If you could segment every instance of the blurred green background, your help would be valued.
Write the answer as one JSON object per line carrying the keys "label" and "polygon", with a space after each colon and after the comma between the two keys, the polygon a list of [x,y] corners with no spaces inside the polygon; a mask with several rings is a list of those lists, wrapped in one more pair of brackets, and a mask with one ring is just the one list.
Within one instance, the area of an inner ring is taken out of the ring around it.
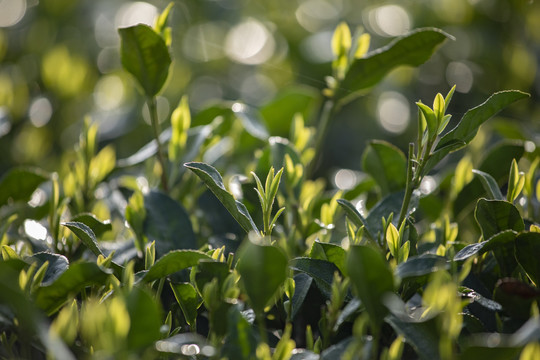
{"label": "blurred green background", "polygon": [[[504,120],[491,122],[492,133],[530,141],[529,146],[539,143],[540,101],[540,78],[537,71],[540,52],[540,3],[536,1],[504,0],[428,0],[406,1],[314,0],[176,0],[170,23],[173,31],[172,53],[174,61],[170,78],[158,101],[163,126],[182,95],[188,93],[192,110],[195,114],[210,103],[221,100],[240,100],[258,108],[291,88],[317,96],[325,85],[324,77],[330,74],[332,32],[340,21],[346,21],[353,29],[360,26],[372,35],[371,50],[384,45],[394,37],[419,27],[439,27],[455,37],[455,41],[448,41],[427,63],[416,69],[400,68],[394,71],[380,84],[364,96],[344,107],[333,121],[326,144],[322,169],[329,174],[340,168],[361,169],[360,159],[366,140],[375,138],[388,140],[404,149],[416,132],[416,100],[429,104],[437,92],[446,93],[453,83],[458,86],[450,110],[456,122],[467,109],[480,103],[493,92],[510,88],[530,92],[533,98],[513,107]],[[119,158],[128,156],[152,139],[141,98],[132,79],[120,68],[118,28],[142,22],[151,24],[155,16],[164,9],[169,1],[73,0],[0,0],[0,175],[15,165],[36,165],[50,171],[57,170],[65,153],[77,142],[85,114],[100,124],[100,141],[102,145],[114,142]],[[272,135],[285,135],[291,119],[266,119]]]}

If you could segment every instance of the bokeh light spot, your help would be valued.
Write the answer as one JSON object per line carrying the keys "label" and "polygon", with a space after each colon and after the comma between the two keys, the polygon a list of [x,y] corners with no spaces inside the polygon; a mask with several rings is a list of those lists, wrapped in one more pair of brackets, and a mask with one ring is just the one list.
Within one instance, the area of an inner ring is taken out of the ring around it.
{"label": "bokeh light spot", "polygon": [[27,7],[26,0],[0,0],[0,27],[9,27],[15,25],[24,17]]}
{"label": "bokeh light spot", "polygon": [[410,120],[410,107],[406,98],[402,94],[392,91],[381,93],[377,105],[377,112],[379,124],[387,131],[394,134],[400,134],[404,132],[409,124]]}
{"label": "bokeh light spot", "polygon": [[43,225],[38,222],[34,220],[25,219],[24,224],[24,229],[26,234],[34,239],[39,240],[45,240],[47,237],[47,230]]}
{"label": "bokeh light spot", "polygon": [[329,31],[325,31],[323,32],[319,32],[310,36],[303,40],[300,45],[300,49],[304,57],[311,62],[316,63],[324,63],[332,61],[334,57],[331,47],[331,41],[333,32]]}
{"label": "bokeh light spot", "polygon": [[357,174],[353,171],[348,169],[341,169],[336,172],[334,178],[334,182],[337,188],[341,190],[349,190],[353,188],[358,182],[358,178]]}
{"label": "bokeh light spot", "polygon": [[446,77],[447,81],[450,86],[456,85],[456,91],[462,93],[467,93],[471,90],[474,80],[473,73],[469,66],[462,62],[452,62],[448,64],[446,72]]}
{"label": "bokeh light spot", "polygon": [[96,104],[100,109],[105,110],[111,110],[116,108],[120,106],[123,101],[125,96],[125,92],[124,85],[122,81],[118,76],[114,75],[109,75],[101,78],[98,82],[95,87],[94,96],[94,100]]}
{"label": "bokeh light spot", "polygon": [[222,45],[224,41],[226,31],[223,27],[213,22],[194,25],[188,29],[184,37],[182,45],[183,54],[192,61],[199,62],[206,62],[223,57]]}
{"label": "bokeh light spot", "polygon": [[402,7],[398,5],[386,5],[372,9],[368,13],[368,22],[373,31],[382,36],[398,36],[407,33],[411,27],[411,20],[407,11]]}
{"label": "bokeh light spot", "polygon": [[137,2],[130,2],[121,6],[116,15],[115,20],[115,28],[122,27],[127,27],[139,24],[145,24],[151,26],[153,25],[154,20],[158,14],[158,11],[156,7],[146,2],[139,1]]}
{"label": "bokeh light spot", "polygon": [[30,121],[34,126],[39,127],[45,126],[49,121],[52,115],[53,109],[51,104],[49,100],[45,97],[39,97],[34,99],[31,104],[29,110],[29,117]]}
{"label": "bokeh light spot", "polygon": [[263,63],[271,58],[275,50],[275,42],[272,35],[263,24],[256,20],[252,19],[248,19],[232,28],[228,33],[225,40],[225,50],[228,57],[237,62],[245,64],[254,65]]}
{"label": "bokeh light spot", "polygon": [[321,29],[326,28],[330,25],[335,24],[340,14],[340,1],[332,1],[332,2],[321,0],[309,0],[300,4],[295,13],[296,18],[299,24],[307,30],[311,32],[315,32]]}
{"label": "bokeh light spot", "polygon": [[272,99],[277,91],[276,87],[274,83],[269,77],[262,74],[254,74],[245,78],[242,83],[240,87],[241,92],[241,96],[244,101],[250,104],[256,105],[260,105]]}

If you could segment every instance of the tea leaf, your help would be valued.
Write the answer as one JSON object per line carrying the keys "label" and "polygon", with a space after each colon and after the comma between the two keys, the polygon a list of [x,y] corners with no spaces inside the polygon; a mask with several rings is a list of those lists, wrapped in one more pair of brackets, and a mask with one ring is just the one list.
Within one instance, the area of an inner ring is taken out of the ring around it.
{"label": "tea leaf", "polygon": [[495,179],[489,174],[485,172],[479,170],[473,169],[473,173],[478,176],[482,184],[490,199],[497,200],[505,200]]}
{"label": "tea leaf", "polygon": [[508,202],[499,200],[493,200],[479,199],[475,211],[475,217],[482,230],[482,234],[485,240],[500,232],[506,230],[513,230],[517,232],[524,230],[524,223],[517,208],[512,204]]}
{"label": "tea leaf", "polygon": [[234,199],[233,195],[226,190],[221,176],[217,170],[211,166],[203,163],[191,162],[183,165],[193,171],[197,176],[203,180],[208,187],[242,227],[246,232],[255,231],[258,235],[259,231],[244,205],[240,202]]}
{"label": "tea leaf", "polygon": [[396,267],[395,274],[398,278],[405,279],[414,277],[418,277],[430,274],[440,270],[446,270],[450,268],[450,265],[445,257],[432,254],[423,254],[416,256],[411,256],[407,261],[400,264]]}
{"label": "tea leaf", "polygon": [[71,218],[71,221],[74,222],[82,223],[89,227],[94,233],[96,237],[99,237],[106,232],[112,230],[112,225],[109,220],[101,221],[95,217],[95,215],[88,213],[82,213],[76,215]]}
{"label": "tea leaf", "polygon": [[516,101],[529,97],[529,94],[515,90],[508,90],[495,93],[488,98],[485,102],[472,109],[468,110],[456,127],[442,137],[429,160],[422,174],[426,174],[448,154],[464,147],[472,141],[481,125],[490,118],[503,109]]}
{"label": "tea leaf", "polygon": [[367,227],[367,221],[350,201],[343,199],[338,199],[337,202],[345,211],[348,218],[350,220],[359,228],[363,226],[366,233],[372,241],[376,241],[373,235]]}
{"label": "tea leaf", "polygon": [[35,293],[37,305],[49,314],[56,312],[68,299],[68,297],[78,293],[87,286],[93,285],[97,285],[101,286],[106,279],[111,275],[95,263],[74,263],[53,282],[45,286],[38,288]]}
{"label": "tea leaf", "polygon": [[166,276],[186,268],[194,266],[198,264],[200,260],[204,259],[207,260],[211,260],[211,256],[196,250],[173,250],[159,258],[143,277],[144,281],[149,282]]}
{"label": "tea leaf", "polygon": [[287,277],[287,258],[278,248],[270,246],[262,246],[248,242],[238,251],[238,262],[236,268],[240,275],[251,304],[256,314],[262,314],[265,307],[275,294]]}
{"label": "tea leaf", "polygon": [[157,191],[151,191],[144,196],[144,207],[146,212],[146,216],[144,220],[144,233],[149,240],[155,241],[156,253],[156,258],[159,258],[171,250],[182,249],[196,249],[196,241],[191,222],[188,214],[182,205],[167,195]]}
{"label": "tea leaf", "polygon": [[139,349],[151,344],[160,338],[160,331],[162,315],[161,307],[145,288],[134,287],[127,296],[125,300],[128,313],[129,313],[130,322],[129,331],[127,337],[127,345],[129,349]]}
{"label": "tea leaf", "polygon": [[440,359],[438,346],[439,342],[439,338],[437,329],[434,320],[430,320],[425,322],[410,322],[404,321],[393,315],[390,315],[385,319],[398,334],[402,335],[413,348],[421,359],[429,360]]}
{"label": "tea leaf", "polygon": [[355,59],[351,64],[345,76],[338,89],[336,89],[335,99],[344,103],[348,101],[347,97],[352,96],[359,91],[371,87],[377,83],[389,72],[396,67],[402,65],[418,66],[428,60],[439,45],[443,43],[445,39],[453,37],[438,29],[432,28],[422,28],[395,39],[391,43],[384,47],[366,54],[363,58]]}
{"label": "tea leaf", "polygon": [[236,307],[231,307],[227,314],[227,324],[228,322],[227,331],[228,341],[224,343],[221,355],[230,359],[256,359],[255,354],[259,341],[258,337],[250,324]]}
{"label": "tea leaf", "polygon": [[9,199],[16,201],[28,201],[33,193],[39,185],[48,180],[49,180],[49,175],[41,169],[35,168],[13,168],[4,174],[0,180],[0,206],[6,204]]}
{"label": "tea leaf", "polygon": [[144,24],[141,24],[130,27],[118,29],[121,39],[121,59],[123,67],[135,77],[147,97],[152,97],[158,94],[162,88],[168,76],[169,68],[171,60],[167,46],[163,38],[159,35],[150,27]]}
{"label": "tea leaf", "polygon": [[197,310],[202,303],[202,299],[198,295],[196,289],[189,283],[170,284],[170,285],[173,291],[175,297],[181,309],[187,323],[192,329],[195,329],[196,320],[197,316]]}
{"label": "tea leaf", "polygon": [[326,298],[330,299],[331,295],[331,286],[333,281],[334,273],[339,272],[339,269],[331,262],[324,260],[313,259],[309,258],[299,257],[300,258],[295,258],[290,261],[290,268],[294,270],[302,272],[312,277],[320,291]]}
{"label": "tea leaf", "polygon": [[366,309],[374,328],[378,328],[388,312],[387,308],[382,304],[382,299],[385,294],[394,290],[393,277],[388,265],[380,253],[371,247],[358,245],[350,247],[347,262],[347,267],[353,289],[362,302]]}
{"label": "tea leaf", "polygon": [[334,264],[339,269],[342,274],[347,275],[345,266],[346,260],[346,253],[344,249],[340,246],[335,244],[328,243],[324,243],[317,241],[315,241],[312,246],[310,253],[310,258],[314,259],[325,260],[330,262]]}
{"label": "tea leaf", "polygon": [[86,225],[82,223],[76,222],[66,222],[61,224],[68,228],[84,243],[86,247],[90,249],[94,255],[98,256],[100,255],[105,256],[101,250],[98,246],[96,237],[94,233],[91,228]]}
{"label": "tea leaf", "polygon": [[540,263],[538,260],[538,254],[540,254],[540,233],[530,232],[532,233],[522,233],[517,236],[515,242],[515,255],[517,260],[526,272],[530,279],[538,286],[540,285]]}
{"label": "tea leaf", "polygon": [[302,306],[307,297],[307,295],[313,281],[313,277],[312,277],[305,273],[299,273],[294,276],[295,287],[295,291],[293,297],[288,301],[292,301],[292,311],[290,315],[290,319],[294,320],[296,315]]}
{"label": "tea leaf", "polygon": [[69,268],[69,261],[65,256],[61,255],[44,252],[40,252],[42,253],[37,253],[27,259],[31,262],[37,261],[39,267],[46,262],[48,262],[48,266],[41,284],[42,286],[46,286],[50,284],[56,280],[59,276]]}

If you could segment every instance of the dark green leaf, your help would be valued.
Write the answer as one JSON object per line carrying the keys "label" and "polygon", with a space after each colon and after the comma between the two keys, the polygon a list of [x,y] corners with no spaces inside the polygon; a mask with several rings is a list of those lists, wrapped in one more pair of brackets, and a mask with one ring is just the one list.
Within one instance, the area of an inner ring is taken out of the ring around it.
{"label": "dark green leaf", "polygon": [[60,275],[68,269],[69,265],[68,259],[65,256],[46,252],[42,252],[40,253],[36,253],[27,259],[31,262],[37,261],[37,268],[41,267],[44,263],[48,261],[48,266],[44,277],[41,285],[46,286],[50,284],[56,280]]}
{"label": "dark green leaf", "polygon": [[350,344],[354,341],[354,337],[349,337],[345,339],[334,345],[333,345],[326,349],[321,353],[320,360],[326,360],[341,359],[347,350]]}
{"label": "dark green leaf", "polygon": [[[425,175],[448,154],[465,146],[472,141],[481,125],[490,118],[509,105],[518,100],[529,97],[528,94],[515,90],[496,92],[483,103],[476,107],[467,111],[458,124],[458,125],[441,138],[433,154],[430,158],[424,170]],[[462,142],[463,146],[456,146],[456,142]]]}
{"label": "dark green leaf", "polygon": [[0,181],[0,206],[5,205],[9,199],[16,201],[28,201],[33,193],[37,188],[41,184],[49,179],[49,175],[45,172],[36,168],[13,168],[3,175]]}
{"label": "dark green leaf", "polygon": [[369,142],[363,154],[362,160],[362,164],[364,171],[371,175],[375,179],[381,190],[382,196],[405,189],[407,166],[407,161],[403,152],[393,145],[385,141],[377,140]]}
{"label": "dark green leaf", "polygon": [[404,321],[393,315],[390,315],[385,319],[397,333],[405,337],[406,341],[412,346],[421,359],[430,360],[440,359],[438,347],[439,343],[439,337],[436,324],[434,318],[424,322],[410,322]]}
{"label": "dark green leaf", "polygon": [[335,244],[327,243],[323,243],[319,241],[314,241],[310,254],[310,257],[313,259],[325,260],[335,264],[342,274],[347,275],[345,266],[346,258],[346,253],[344,249],[340,246]]}
{"label": "dark green leaf", "polygon": [[[0,297],[0,306],[2,309],[2,318],[8,314],[9,317],[15,316],[18,323],[16,327],[17,335],[23,338],[23,344],[25,337],[31,338],[34,343],[34,335],[43,344],[44,350],[51,358],[71,360],[76,359],[64,343],[56,336],[52,336],[48,330],[48,323],[41,312],[36,308],[36,305],[28,295],[21,290],[19,283],[19,270],[17,270],[21,264],[22,260],[12,259],[5,261],[0,261],[0,282],[1,286]],[[6,344],[2,344],[2,353],[5,354]]]}
{"label": "dark green leaf", "polygon": [[540,286],[540,263],[539,259],[540,253],[540,233],[532,232],[528,233],[522,233],[518,235],[515,241],[515,255],[517,260],[526,272],[530,279],[538,286]]}
{"label": "dark green leaf", "polygon": [[473,173],[479,178],[481,183],[484,188],[490,199],[495,200],[505,200],[505,198],[500,190],[496,180],[489,174],[479,170],[473,169]]}
{"label": "dark green leaf", "polygon": [[292,300],[292,312],[290,317],[292,321],[293,320],[305,301],[307,295],[313,281],[312,277],[304,273],[300,273],[294,276],[295,286],[295,291]]}
{"label": "dark green leaf", "polygon": [[493,298],[494,300],[502,305],[505,313],[513,318],[523,320],[529,319],[531,315],[531,307],[534,302],[540,300],[540,290],[532,286],[525,282],[515,279],[506,277],[506,278],[501,279],[496,283]]}
{"label": "dark green leaf", "polygon": [[370,239],[375,240],[374,234],[371,233],[371,229],[368,227],[366,219],[365,219],[351,202],[347,200],[343,199],[338,199],[337,201],[340,206],[345,210],[347,216],[358,228],[364,225],[364,230]]}
{"label": "dark green leaf", "polygon": [[[489,240],[485,240],[485,241],[468,245],[463,248],[454,255],[453,261],[462,261],[467,259],[478,254],[479,255],[487,251],[486,246],[489,242]],[[502,234],[506,234],[503,236],[508,236],[507,233],[513,234],[512,230],[499,233]],[[514,237],[515,239],[515,235],[516,234],[512,235],[512,241]]]}
{"label": "dark green leaf", "polygon": [[331,287],[335,273],[340,271],[336,266],[336,265],[328,261],[301,257],[290,260],[290,267],[294,270],[305,273],[313,278],[317,286],[323,295],[329,299],[331,295]]}
{"label": "dark green leaf", "polygon": [[[373,235],[383,231],[382,226],[382,217],[388,218],[389,214],[393,212],[394,214],[394,225],[399,228],[398,219],[398,215],[400,211],[404,195],[404,191],[390,194],[377,203],[370,211],[366,219],[367,225],[367,229],[368,227]],[[409,216],[414,212],[418,205],[418,196],[413,192],[407,214]]]}
{"label": "dark green leaf", "polygon": [[225,207],[246,232],[255,231],[258,235],[259,231],[244,205],[240,202],[234,199],[233,195],[226,190],[221,176],[217,170],[211,166],[203,163],[191,162],[184,165],[191,170],[202,180],[203,180],[208,187],[216,196]]}
{"label": "dark green leaf", "polygon": [[99,249],[95,235],[91,228],[84,224],[79,222],[66,222],[61,224],[67,227],[83,242],[85,246],[91,250],[93,254],[97,256],[104,255],[100,248]]}
{"label": "dark green leaf", "polygon": [[213,280],[213,279],[217,279],[218,285],[220,289],[225,280],[230,273],[229,265],[227,263],[207,260],[202,260],[195,269],[196,271],[195,278],[195,282],[198,289],[202,293],[205,285]]}
{"label": "dark green leaf", "polygon": [[252,306],[256,314],[262,314],[264,309],[268,303],[276,293],[287,277],[287,258],[278,248],[270,246],[260,246],[247,241],[240,249],[238,255],[238,261],[236,268],[241,276],[241,280],[243,284]]}
{"label": "dark green leaf", "polygon": [[350,300],[340,313],[333,330],[337,331],[340,326],[350,317],[350,318],[354,319],[353,315],[359,311],[362,307],[362,305],[361,301],[357,298],[352,298],[354,299]]}
{"label": "dark green leaf", "polygon": [[197,250],[174,250],[160,257],[144,276],[144,281],[148,282],[153,281],[189,267],[197,265],[201,259],[211,260],[211,257]]}
{"label": "dark green leaf", "polygon": [[461,295],[469,298],[473,301],[492,311],[501,311],[502,307],[499,303],[483,296],[475,291],[471,289],[463,287],[460,287],[459,291]]}
{"label": "dark green leaf", "polygon": [[385,294],[394,290],[393,275],[381,253],[374,249],[368,246],[351,246],[347,260],[347,267],[353,289],[362,302],[366,309],[372,323],[377,329],[382,322],[388,311],[386,307],[382,304],[382,299]]}
{"label": "dark green leaf", "polygon": [[237,308],[233,306],[228,310],[228,324],[227,339],[222,349],[221,356],[230,359],[256,359],[255,355],[259,339],[258,338],[257,334],[246,319],[245,319]]}
{"label": "dark green leaf", "polygon": [[512,204],[506,201],[500,200],[493,200],[479,199],[475,211],[475,217],[482,230],[482,234],[485,240],[500,232],[506,230],[513,230],[517,232],[524,230],[524,223],[517,208]]}
{"label": "dark green leaf", "polygon": [[88,213],[82,213],[73,217],[70,221],[75,222],[82,223],[88,226],[93,232],[97,238],[98,238],[106,232],[112,230],[112,226],[109,220],[103,222],[97,219],[94,214]]}
{"label": "dark green leaf", "polygon": [[144,221],[144,232],[148,239],[156,242],[156,259],[170,251],[178,249],[194,249],[197,247],[196,240],[189,217],[185,209],[177,202],[167,195],[156,191],[152,191],[144,196],[144,206],[146,210],[146,217]]}
{"label": "dark green leaf", "polygon": [[189,283],[184,283],[174,284],[170,284],[176,299],[184,315],[187,324],[192,327],[195,325],[197,316],[197,311],[202,303],[202,299],[198,295],[196,289]]}
{"label": "dark green leaf", "polygon": [[37,305],[47,313],[51,314],[58,310],[70,297],[76,295],[87,286],[94,285],[102,286],[110,274],[94,263],[74,263],[65,271],[52,283],[37,289],[35,296]]}
{"label": "dark green leaf", "polygon": [[402,279],[427,275],[437,271],[442,270],[449,269],[449,264],[446,258],[437,255],[431,254],[421,254],[423,255],[409,257],[407,261],[398,265],[395,271],[396,276]]}
{"label": "dark green leaf", "polygon": [[426,28],[416,30],[410,33],[395,39],[389,44],[384,47],[369,53],[363,58],[354,60],[350,66],[344,78],[336,92],[335,97],[338,100],[343,100],[348,96],[354,96],[356,92],[371,87],[377,83],[389,72],[396,67],[401,65],[418,66],[427,61],[442,42],[451,36],[438,29],[430,28]]}
{"label": "dark green leaf", "polygon": [[126,297],[126,305],[130,318],[130,327],[127,339],[127,344],[130,349],[141,349],[151,344],[160,338],[160,328],[162,324],[162,320],[161,307],[153,296],[146,290],[142,288],[134,287]]}
{"label": "dark green leaf", "polygon": [[118,30],[121,38],[121,59],[123,67],[134,76],[144,91],[144,94],[149,97],[155,96],[162,88],[167,78],[171,59],[164,39],[148,26],[143,24],[139,24],[128,28],[122,28]]}

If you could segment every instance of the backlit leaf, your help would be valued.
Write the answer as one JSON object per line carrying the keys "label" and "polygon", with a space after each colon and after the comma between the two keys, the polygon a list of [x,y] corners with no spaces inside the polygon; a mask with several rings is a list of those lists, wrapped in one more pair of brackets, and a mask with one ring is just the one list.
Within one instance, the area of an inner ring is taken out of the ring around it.
{"label": "backlit leaf", "polygon": [[438,46],[451,36],[438,29],[432,28],[423,28],[394,39],[391,43],[384,47],[366,54],[363,58],[355,59],[351,64],[335,95],[336,100],[345,100],[349,96],[354,96],[356,92],[371,87],[377,83],[389,72],[396,67],[402,65],[419,66],[430,58]]}
{"label": "backlit leaf", "polygon": [[197,265],[201,259],[211,260],[210,256],[197,250],[174,250],[160,257],[148,271],[144,276],[144,281],[150,282],[187,268]]}
{"label": "backlit leaf", "polygon": [[[508,90],[495,93],[491,96],[483,103],[474,108],[467,111],[458,124],[458,125],[441,138],[433,153],[424,169],[424,174],[426,174],[449,153],[462,148],[472,141],[476,135],[480,126],[490,118],[509,105],[521,99],[529,97],[529,94],[515,90]],[[460,144],[462,145],[455,146],[450,144]]]}
{"label": "backlit leaf", "polygon": [[238,251],[238,262],[236,268],[241,275],[241,279],[252,306],[256,314],[261,314],[268,303],[276,293],[278,289],[284,282],[287,277],[287,258],[278,248],[271,246],[263,246],[248,242]]}
{"label": "backlit leaf", "polygon": [[171,59],[167,46],[163,38],[159,35],[150,27],[144,24],[141,24],[130,27],[118,29],[121,39],[121,59],[123,67],[135,77],[137,81],[144,91],[144,94],[149,97],[157,95],[162,88],[167,78]]}

